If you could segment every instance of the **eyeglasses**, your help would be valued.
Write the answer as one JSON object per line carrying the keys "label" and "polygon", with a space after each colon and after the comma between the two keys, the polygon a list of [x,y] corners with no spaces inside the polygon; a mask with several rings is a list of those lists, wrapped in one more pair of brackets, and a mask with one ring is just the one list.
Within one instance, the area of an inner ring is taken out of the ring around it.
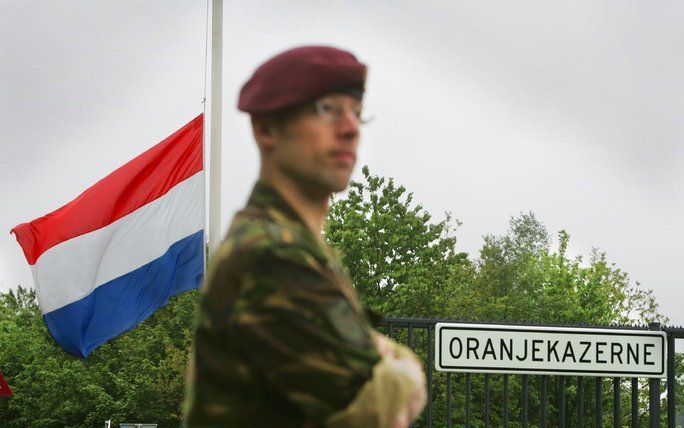
{"label": "eyeglasses", "polygon": [[321,99],[314,103],[315,110],[319,117],[328,122],[333,123],[337,123],[348,110],[351,111],[358,124],[363,125],[369,123],[373,118],[366,118],[362,117],[362,105],[360,104],[347,108],[342,103],[328,99]]}

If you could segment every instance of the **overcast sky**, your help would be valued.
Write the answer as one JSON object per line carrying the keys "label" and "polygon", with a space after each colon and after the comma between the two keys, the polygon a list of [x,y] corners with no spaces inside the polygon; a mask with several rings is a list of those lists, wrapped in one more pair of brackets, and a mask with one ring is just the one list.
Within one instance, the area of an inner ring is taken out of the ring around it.
{"label": "overcast sky", "polygon": [[[372,173],[396,178],[439,220],[447,210],[464,223],[457,231],[458,249],[476,255],[485,234],[503,234],[512,215],[533,210],[554,236],[561,228],[571,233],[570,253],[587,255],[596,246],[643,287],[653,289],[663,312],[676,324],[684,323],[681,286],[684,198],[684,1],[668,1],[371,1],[298,1],[227,1],[224,7],[223,221],[224,231],[235,211],[243,205],[257,174],[257,153],[249,133],[248,118],[235,109],[238,90],[257,65],[280,50],[303,44],[329,44],[349,49],[370,66],[366,107],[377,120],[364,128],[358,164],[368,164]],[[0,231],[0,291],[20,284],[32,287],[30,269],[9,229],[59,208],[108,173],[156,143],[203,111],[206,1],[20,1],[0,0]]]}

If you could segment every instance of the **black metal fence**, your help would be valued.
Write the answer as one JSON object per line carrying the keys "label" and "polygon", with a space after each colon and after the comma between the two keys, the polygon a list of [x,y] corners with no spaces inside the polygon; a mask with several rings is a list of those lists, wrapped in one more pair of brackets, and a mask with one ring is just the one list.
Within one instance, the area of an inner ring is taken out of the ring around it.
{"label": "black metal fence", "polygon": [[[434,428],[443,427],[505,427],[579,427],[661,427],[661,379],[613,378],[578,376],[567,376],[451,373],[437,372],[434,368],[434,337],[435,325],[440,322],[459,323],[451,320],[393,318],[385,320],[380,328],[384,333],[415,350],[425,361],[428,396],[428,405],[420,420],[414,426]],[[667,377],[664,385],[667,390],[666,401],[667,410],[666,419],[668,428],[676,428],[675,365],[675,339],[684,338],[684,328],[664,327],[657,323],[651,323],[648,327],[562,326],[584,328],[595,327],[628,330],[661,330],[667,334]],[[648,387],[647,403],[639,390]],[[625,395],[631,399],[629,405],[623,405]],[[584,390],[593,383],[593,394]]]}

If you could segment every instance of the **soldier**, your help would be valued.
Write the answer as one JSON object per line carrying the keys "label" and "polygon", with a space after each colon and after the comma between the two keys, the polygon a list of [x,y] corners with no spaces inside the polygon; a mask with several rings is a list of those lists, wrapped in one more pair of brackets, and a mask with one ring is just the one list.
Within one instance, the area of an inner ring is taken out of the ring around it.
{"label": "soldier", "polygon": [[250,114],[253,133],[260,153],[261,166],[259,176],[246,207],[236,215],[226,238],[212,258],[202,298],[200,315],[190,365],[184,424],[188,427],[359,427],[402,428],[414,421],[425,406],[425,380],[421,361],[410,350],[374,331],[337,253],[326,245],[321,233],[331,194],[346,189],[355,163],[359,139],[366,68],[352,54],[332,47],[306,46],[283,52],[261,65],[241,90],[237,108]]}

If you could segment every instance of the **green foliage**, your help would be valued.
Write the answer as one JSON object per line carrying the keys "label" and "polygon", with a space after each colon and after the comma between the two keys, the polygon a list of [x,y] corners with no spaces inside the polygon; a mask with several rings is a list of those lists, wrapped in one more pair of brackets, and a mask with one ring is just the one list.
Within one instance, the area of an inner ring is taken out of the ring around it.
{"label": "green foliage", "polygon": [[99,347],[84,361],[66,354],[50,337],[39,310],[33,291],[20,287],[15,291],[0,294],[0,346],[1,352],[0,368],[15,394],[0,406],[0,420],[6,421],[8,427],[85,427],[102,426],[105,420],[111,419],[115,422],[156,422],[162,426],[179,426],[181,401],[184,391],[185,371],[197,308],[198,290],[187,292],[173,298],[169,304],[155,313],[133,330]]}
{"label": "green foliage", "polygon": [[552,250],[547,230],[531,212],[510,219],[508,234],[498,237],[490,235],[485,236],[479,259],[473,262],[473,267],[464,273],[460,265],[454,268],[451,284],[455,290],[452,308],[459,318],[474,320],[607,325],[605,324],[644,324],[654,321],[667,321],[657,311],[658,306],[651,290],[643,290],[638,282],[632,283],[628,275],[607,260],[606,254],[593,249],[586,263],[581,255],[571,259],[566,254],[570,238],[569,234],[563,230],[558,233],[558,250]]}
{"label": "green foliage", "polygon": [[526,321],[542,323],[641,324],[653,321],[666,321],[657,311],[657,304],[651,290],[642,290],[640,283],[632,283],[628,275],[608,260],[605,253],[593,249],[586,262],[581,256],[570,259],[566,252],[571,236],[565,231],[558,232],[558,250],[552,250],[550,237],[544,225],[530,212],[510,219],[508,232],[502,236],[486,235],[478,259],[470,259],[467,254],[456,251],[456,239],[452,232],[460,223],[447,214],[444,220],[435,223],[420,204],[413,204],[413,194],[390,179],[374,176],[363,167],[364,183],[352,182],[347,198],[333,201],[325,228],[326,239],[344,254],[344,260],[359,294],[365,303],[390,316],[405,316],[495,321]]}
{"label": "green foliage", "polygon": [[325,229],[326,238],[333,246],[342,250],[345,264],[349,270],[356,288],[364,303],[390,316],[414,316],[435,317],[444,316],[444,304],[450,299],[447,284],[450,266],[465,260],[465,254],[455,254],[454,249],[456,240],[452,233],[453,226],[449,214],[444,221],[432,223],[430,214],[419,204],[413,205],[413,195],[402,186],[396,186],[393,180],[371,176],[366,166],[362,170],[366,183],[351,182],[347,198],[336,201],[331,207]]}

